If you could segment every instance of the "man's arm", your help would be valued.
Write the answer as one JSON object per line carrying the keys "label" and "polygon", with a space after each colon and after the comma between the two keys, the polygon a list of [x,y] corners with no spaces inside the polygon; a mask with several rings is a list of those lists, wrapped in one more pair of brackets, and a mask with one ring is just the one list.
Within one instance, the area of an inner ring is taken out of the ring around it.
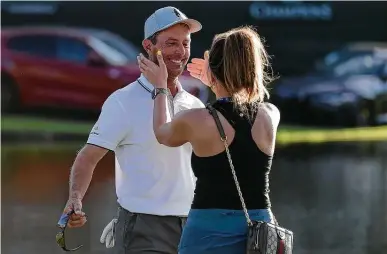
{"label": "man's arm", "polygon": [[75,160],[71,170],[70,178],[69,195],[70,199],[78,199],[82,200],[90,184],[94,170],[99,161],[105,156],[108,151],[108,149],[93,145],[87,143],[79,152]]}
{"label": "man's arm", "polygon": [[69,192],[69,198],[64,212],[68,212],[72,209],[77,214],[82,214],[82,200],[90,184],[94,170],[97,164],[104,156],[108,150],[114,151],[121,142],[128,134],[130,130],[128,115],[126,111],[114,93],[105,101],[98,120],[91,131],[86,145],[82,148],[76,157],[75,161],[71,170]]}

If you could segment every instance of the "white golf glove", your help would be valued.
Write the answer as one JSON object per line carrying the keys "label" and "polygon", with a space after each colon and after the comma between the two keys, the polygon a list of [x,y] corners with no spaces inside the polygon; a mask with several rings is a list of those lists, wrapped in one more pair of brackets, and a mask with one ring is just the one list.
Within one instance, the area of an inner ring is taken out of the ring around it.
{"label": "white golf glove", "polygon": [[115,229],[117,221],[117,219],[115,218],[109,223],[107,225],[104,229],[100,238],[100,241],[103,245],[105,242],[106,248],[110,248],[114,247],[115,243]]}

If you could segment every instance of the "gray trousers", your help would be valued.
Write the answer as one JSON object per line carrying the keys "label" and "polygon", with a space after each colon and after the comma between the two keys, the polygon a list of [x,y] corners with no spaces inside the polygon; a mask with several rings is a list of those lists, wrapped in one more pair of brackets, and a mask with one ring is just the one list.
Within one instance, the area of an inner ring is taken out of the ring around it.
{"label": "gray trousers", "polygon": [[121,207],[118,207],[118,219],[115,230],[115,239],[114,254],[177,254],[178,252],[178,246],[181,236],[183,227],[186,221],[186,217],[166,216],[160,216],[145,214],[133,213],[128,211]]}

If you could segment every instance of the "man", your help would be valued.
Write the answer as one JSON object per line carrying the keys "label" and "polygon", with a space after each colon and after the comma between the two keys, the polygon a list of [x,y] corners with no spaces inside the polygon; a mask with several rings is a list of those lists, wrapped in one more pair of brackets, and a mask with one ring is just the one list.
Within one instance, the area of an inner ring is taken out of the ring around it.
{"label": "man", "polygon": [[[180,147],[170,148],[159,144],[154,135],[152,124],[153,122],[154,87],[142,75],[139,79],[125,87],[114,92],[105,102],[98,120],[90,133],[87,143],[78,154],[72,168],[70,179],[70,195],[64,212],[75,211],[69,222],[69,227],[79,227],[84,225],[86,221],[85,214],[81,211],[82,205],[81,201],[85,194],[92,178],[93,170],[102,157],[110,150],[115,152],[116,160],[116,190],[119,206],[118,218],[115,230],[115,253],[167,253],[176,254],[185,218],[189,211],[193,196],[195,182],[191,167],[190,160],[192,149],[189,144]],[[145,22],[145,37],[142,44],[151,61],[157,62],[156,52],[161,49],[168,72],[168,87],[170,91],[168,114],[169,120],[179,111],[204,106],[199,99],[183,90],[178,80],[178,76],[182,73],[190,56],[190,34],[201,30],[201,24],[197,21],[188,18],[180,11],[173,7],[167,7],[156,10]]]}

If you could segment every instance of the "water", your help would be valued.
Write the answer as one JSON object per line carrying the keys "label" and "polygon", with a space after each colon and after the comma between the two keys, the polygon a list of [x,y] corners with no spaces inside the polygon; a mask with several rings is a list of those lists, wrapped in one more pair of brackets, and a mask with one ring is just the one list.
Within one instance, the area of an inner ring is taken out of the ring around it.
{"label": "water", "polygon": [[[303,145],[278,149],[273,166],[271,177],[271,195],[274,211],[280,224],[294,231],[294,253],[301,254],[339,253],[364,254],[387,254],[387,143],[354,143],[307,146]],[[80,145],[72,145],[26,146],[2,145],[2,254],[19,254],[64,253],[55,244],[56,224],[67,197],[69,169]],[[113,154],[108,154],[97,167],[91,187],[84,201],[84,209],[90,218],[85,228],[68,230],[67,241],[69,248],[81,243],[86,246],[76,253],[111,253],[98,240],[104,227],[116,213],[116,201],[114,185]]]}

